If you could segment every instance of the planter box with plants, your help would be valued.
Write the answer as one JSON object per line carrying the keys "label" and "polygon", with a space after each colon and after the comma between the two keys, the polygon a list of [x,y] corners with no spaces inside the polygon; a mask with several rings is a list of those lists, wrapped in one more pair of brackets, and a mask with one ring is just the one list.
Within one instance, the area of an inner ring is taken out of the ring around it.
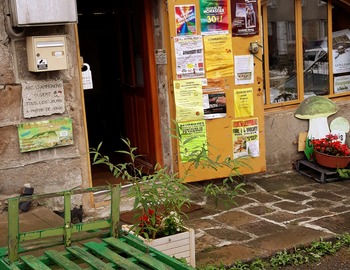
{"label": "planter box with plants", "polygon": [[[93,164],[106,164],[113,173],[114,177],[119,177],[131,183],[128,193],[129,197],[134,199],[133,210],[133,217],[127,230],[140,238],[147,244],[167,254],[180,259],[186,259],[188,263],[195,267],[195,235],[193,229],[185,227],[183,219],[187,215],[181,210],[190,206],[190,200],[191,192],[187,184],[184,183],[187,175],[191,169],[195,169],[201,166],[215,170],[225,167],[230,168],[230,172],[227,177],[218,185],[211,183],[206,186],[204,193],[210,196],[214,196],[217,203],[217,198],[223,194],[231,201],[233,201],[238,192],[242,190],[243,183],[231,185],[235,180],[232,178],[237,175],[239,166],[250,166],[243,161],[237,159],[233,160],[229,158],[219,161],[221,157],[210,158],[206,145],[201,146],[192,152],[187,154],[190,165],[185,172],[183,177],[179,177],[178,173],[171,172],[169,168],[163,167],[158,164],[154,167],[152,173],[144,174],[141,167],[137,167],[137,159],[141,157],[137,153],[137,149],[133,147],[128,139],[122,139],[126,146],[126,150],[116,151],[127,156],[127,161],[125,163],[113,164],[108,157],[100,153],[101,143],[97,149],[92,149],[91,154],[93,154]],[[179,144],[185,144],[189,142],[188,139],[183,143],[181,137],[181,130],[176,124],[176,133],[171,135],[178,140]]]}

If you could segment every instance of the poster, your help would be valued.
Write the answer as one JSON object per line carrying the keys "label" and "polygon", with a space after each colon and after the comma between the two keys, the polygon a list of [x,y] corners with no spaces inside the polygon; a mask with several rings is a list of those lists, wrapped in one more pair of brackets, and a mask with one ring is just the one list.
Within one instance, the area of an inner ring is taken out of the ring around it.
{"label": "poster", "polygon": [[20,152],[26,152],[56,147],[69,145],[73,145],[72,118],[60,118],[58,119],[49,120],[33,122],[28,122],[18,125],[18,131],[20,148]]}
{"label": "poster", "polygon": [[204,115],[203,107],[202,88],[202,83],[201,79],[190,79],[186,80],[175,80],[174,83],[175,105],[176,107],[176,121],[180,122],[187,121],[195,120],[199,120],[203,119]]}
{"label": "poster", "polygon": [[235,116],[236,118],[253,116],[254,114],[253,88],[246,88],[244,89],[235,89],[234,92],[234,106]]}
{"label": "poster", "polygon": [[223,91],[218,93],[213,93],[203,94],[203,99],[204,115],[204,119],[211,119],[222,118],[226,117],[226,95]]}
{"label": "poster", "polygon": [[258,11],[258,5],[257,0],[232,0],[231,3],[231,7],[232,29],[232,36],[248,36],[255,35],[259,34]]}
{"label": "poster", "polygon": [[202,36],[198,35],[194,35],[192,36],[179,36],[174,38],[174,42],[176,63],[176,69],[177,79],[193,78],[198,77],[204,77],[204,64],[203,47]]}
{"label": "poster", "polygon": [[207,153],[208,149],[207,148],[207,144],[206,125],[204,120],[200,121],[196,121],[181,123],[179,123],[179,130],[181,138],[180,149],[180,156],[182,163],[187,162],[191,160],[191,156],[193,158],[198,155],[198,152],[203,150]]}
{"label": "poster", "polygon": [[246,84],[250,84],[254,83],[254,60],[253,55],[239,55],[241,56],[236,56],[234,57],[235,75],[235,84],[238,85]]}
{"label": "poster", "polygon": [[252,118],[246,120],[236,121],[232,122],[233,129],[232,127],[233,135],[233,154],[234,158],[236,158],[244,156],[248,156],[257,157],[260,155],[259,144],[259,137],[258,118]]}
{"label": "poster", "polygon": [[347,30],[336,31],[338,32],[333,32],[333,54],[332,52],[333,58],[333,74],[338,74],[348,72],[350,72],[350,29],[345,29]]}
{"label": "poster", "polygon": [[341,93],[350,91],[350,75],[346,75],[344,76],[340,76],[334,77],[334,93]]}
{"label": "poster", "polygon": [[224,34],[228,34],[228,17],[227,4],[227,0],[200,0],[200,7],[201,29],[201,34],[203,35]]}
{"label": "poster", "polygon": [[212,36],[204,36],[205,61],[206,65],[206,78],[213,78],[229,76],[233,77],[233,63],[232,42],[232,38],[228,35],[216,35]]}
{"label": "poster", "polygon": [[196,33],[196,22],[195,5],[178,5],[180,6],[175,6],[175,18],[176,32],[178,36],[185,35],[195,35]]}
{"label": "poster", "polygon": [[213,79],[203,78],[202,81],[203,99],[204,115],[204,119],[211,119],[222,118],[226,117],[226,95],[225,91],[226,87],[230,87],[226,84],[228,79],[220,78],[211,78]]}

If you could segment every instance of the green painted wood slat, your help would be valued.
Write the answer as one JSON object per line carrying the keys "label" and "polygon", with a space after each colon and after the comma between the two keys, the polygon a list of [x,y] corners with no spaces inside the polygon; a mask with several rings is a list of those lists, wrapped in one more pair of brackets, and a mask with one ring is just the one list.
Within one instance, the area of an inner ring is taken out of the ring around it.
{"label": "green painted wood slat", "polygon": [[77,246],[70,246],[72,247],[67,247],[66,250],[87,263],[94,268],[100,270],[115,270],[113,267],[105,263],[98,258],[97,258],[82,248],[81,248]]}
{"label": "green painted wood slat", "polygon": [[32,255],[28,255],[26,256],[21,256],[20,259],[27,265],[32,269],[37,270],[51,270],[51,268],[50,268],[42,262]]}
{"label": "green painted wood slat", "polygon": [[83,269],[76,264],[66,257],[64,256],[62,252],[52,251],[54,250],[51,250],[43,252],[47,255],[47,256],[57,264],[65,269],[70,270],[80,270]]}
{"label": "green painted wood slat", "polygon": [[107,248],[105,244],[101,243],[91,242],[89,242],[84,244],[84,246],[90,249],[99,255],[112,262],[120,267],[124,269],[133,270],[142,270],[145,269],[141,267],[127,259],[112,251],[108,248]]}
{"label": "green painted wood slat", "polygon": [[166,270],[175,269],[159,261],[153,257],[151,255],[141,251],[123,242],[118,239],[110,237],[108,238],[103,239],[103,241],[133,257],[143,263],[155,270]]}

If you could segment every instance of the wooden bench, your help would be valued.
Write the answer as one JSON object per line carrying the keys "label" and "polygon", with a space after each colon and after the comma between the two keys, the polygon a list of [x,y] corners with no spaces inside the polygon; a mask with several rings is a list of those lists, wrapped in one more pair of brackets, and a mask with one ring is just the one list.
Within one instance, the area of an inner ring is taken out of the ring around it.
{"label": "wooden bench", "polygon": [[[0,248],[0,269],[33,269],[37,270],[46,269],[96,269],[100,270],[125,269],[131,270],[152,269],[158,270],[165,269],[194,269],[194,268],[153,248],[146,245],[136,237],[121,230],[119,219],[120,193],[121,185],[113,185],[84,189],[77,189],[54,193],[34,195],[21,197],[9,198],[8,203],[8,246]],[[19,203],[51,198],[63,196],[64,200],[64,221],[62,226],[40,230],[20,232],[19,223]],[[97,191],[105,191],[111,193],[111,209],[110,216],[106,219],[97,220],[72,224],[71,219],[71,196]]]}

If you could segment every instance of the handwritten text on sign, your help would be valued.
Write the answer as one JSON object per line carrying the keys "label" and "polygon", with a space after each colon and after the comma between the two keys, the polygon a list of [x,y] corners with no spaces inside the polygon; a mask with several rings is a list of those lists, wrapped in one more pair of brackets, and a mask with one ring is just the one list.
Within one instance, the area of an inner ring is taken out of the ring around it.
{"label": "handwritten text on sign", "polygon": [[33,82],[28,82],[22,83],[22,91],[23,107],[24,117],[28,118],[40,116],[56,114],[57,113],[62,114],[65,110],[65,99],[64,94],[63,81],[59,80],[55,81]]}

